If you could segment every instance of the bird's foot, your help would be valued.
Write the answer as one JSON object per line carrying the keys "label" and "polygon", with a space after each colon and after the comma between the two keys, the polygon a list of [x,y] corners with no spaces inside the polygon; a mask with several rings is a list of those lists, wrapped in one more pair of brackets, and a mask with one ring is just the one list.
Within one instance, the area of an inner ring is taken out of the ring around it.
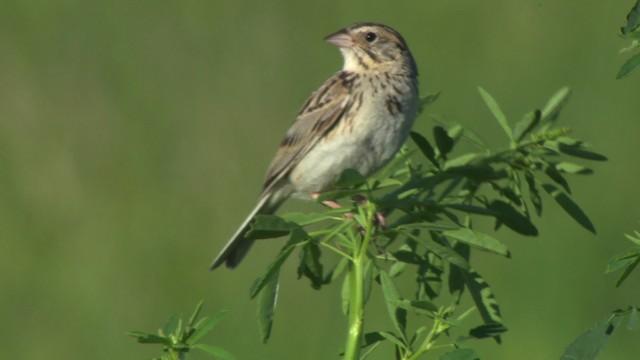
{"label": "bird's foot", "polygon": [[[388,223],[385,216],[381,212],[377,211],[374,217],[374,222],[376,222],[380,225],[383,230],[387,230]],[[337,201],[333,200],[325,200],[320,203],[326,206],[333,209],[339,209],[343,207]],[[364,206],[367,204],[368,200],[362,195],[354,195],[351,199],[359,204],[359,205]],[[310,197],[315,200],[319,198],[320,194],[319,192],[310,193]],[[345,217],[352,220],[355,215],[353,212],[345,213]]]}

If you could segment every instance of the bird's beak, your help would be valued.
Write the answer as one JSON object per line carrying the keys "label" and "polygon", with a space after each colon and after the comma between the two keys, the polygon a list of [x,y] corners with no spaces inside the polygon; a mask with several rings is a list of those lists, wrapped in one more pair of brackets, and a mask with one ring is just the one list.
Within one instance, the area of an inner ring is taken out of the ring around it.
{"label": "bird's beak", "polygon": [[348,48],[353,46],[354,44],[352,37],[349,34],[346,29],[342,29],[326,37],[325,39],[328,43],[332,44],[341,48]]}

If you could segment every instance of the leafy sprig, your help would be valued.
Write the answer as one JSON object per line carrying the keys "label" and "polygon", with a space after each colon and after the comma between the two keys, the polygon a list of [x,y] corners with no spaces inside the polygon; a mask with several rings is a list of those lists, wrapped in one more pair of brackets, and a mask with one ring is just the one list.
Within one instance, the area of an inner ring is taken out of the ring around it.
{"label": "leafy sprig", "polygon": [[626,60],[619,70],[616,78],[621,79],[627,76],[640,65],[640,53],[636,52],[640,49],[640,0],[638,0],[628,14],[625,26],[621,27],[621,35],[626,39],[630,40],[630,44],[620,51],[622,53],[636,53]]}
{"label": "leafy sprig", "polygon": [[211,345],[198,343],[199,340],[206,335],[221,321],[228,315],[228,310],[223,310],[211,316],[206,316],[198,320],[204,301],[200,301],[193,312],[185,324],[179,313],[173,314],[165,324],[156,334],[139,331],[131,331],[126,333],[137,339],[138,343],[149,344],[162,344],[164,354],[152,360],[182,360],[186,359],[189,352],[194,349],[198,349],[213,358],[221,360],[235,360],[235,357],[225,350],[219,347]]}
{"label": "leafy sprig", "polygon": [[617,255],[611,258],[607,266],[606,273],[611,273],[619,271],[622,271],[617,281],[615,286],[618,287],[623,283],[640,262],[640,232],[635,230],[633,235],[625,234],[625,237],[635,245],[625,253]]}
{"label": "leafy sprig", "polygon": [[[534,213],[539,217],[543,211],[543,193],[547,193],[567,214],[586,230],[595,233],[595,228],[585,213],[572,198],[567,176],[591,174],[592,170],[567,158],[602,161],[607,158],[592,151],[586,142],[570,137],[571,129],[556,126],[558,116],[570,97],[570,89],[562,88],[552,96],[544,107],[528,112],[513,125],[492,96],[482,88],[478,91],[509,140],[508,149],[492,151],[479,136],[461,125],[436,117],[432,140],[417,132],[410,133],[416,149],[404,148],[391,164],[368,180],[353,170],[345,171],[337,181],[335,189],[323,194],[319,200],[340,200],[344,208],[308,214],[292,213],[279,216],[258,216],[249,235],[261,238],[288,236],[288,240],[264,275],[257,279],[250,293],[258,299],[260,328],[263,341],[269,339],[276,306],[281,265],[298,249],[298,276],[307,278],[316,290],[342,279],[342,305],[349,322],[344,354],[346,359],[363,359],[382,342],[393,344],[397,359],[416,359],[435,349],[450,350],[440,359],[474,359],[478,356],[463,344],[472,339],[492,338],[499,343],[501,333],[506,331],[497,299],[488,282],[471,263],[473,250],[510,258],[508,247],[492,235],[474,227],[477,218],[493,219],[495,230],[506,227],[524,236],[536,236],[539,232],[534,223]],[[391,322],[390,329],[364,332],[364,309],[375,285],[381,288]],[[481,322],[453,339],[451,334],[471,319],[469,315],[477,311]],[[413,277],[415,286],[412,294],[403,293],[395,284],[403,276]],[[479,149],[474,152],[458,155],[453,151],[461,141],[469,141]],[[460,313],[460,301],[465,292],[469,294],[475,306]],[[438,304],[446,287],[452,300]],[[409,321],[414,318],[418,325],[415,331],[410,331]],[[435,100],[433,96],[426,99],[425,103]]]}

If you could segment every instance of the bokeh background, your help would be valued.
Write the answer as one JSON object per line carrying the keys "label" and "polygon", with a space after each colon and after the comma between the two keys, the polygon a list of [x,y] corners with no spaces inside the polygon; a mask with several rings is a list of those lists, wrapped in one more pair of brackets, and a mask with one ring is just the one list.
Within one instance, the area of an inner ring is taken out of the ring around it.
{"label": "bokeh background", "polygon": [[[475,266],[493,286],[509,330],[501,346],[487,340],[469,344],[485,359],[556,359],[575,337],[614,310],[638,302],[640,274],[635,274],[619,289],[614,289],[615,276],[602,274],[609,257],[629,247],[622,234],[640,228],[640,149],[640,73],[618,82],[613,78],[626,57],[617,52],[627,43],[617,35],[633,0],[599,1],[494,0],[490,1],[331,1],[312,3],[293,1],[156,1],[4,0],[0,14],[0,350],[4,359],[141,359],[157,355],[157,348],[141,346],[124,334],[129,330],[156,330],[175,310],[188,314],[200,299],[205,299],[205,314],[228,308],[232,314],[204,341],[227,348],[240,359],[337,359],[345,334],[346,319],[341,315],[338,284],[314,292],[304,280],[296,280],[294,263],[286,266],[271,342],[261,345],[255,322],[256,303],[248,299],[248,289],[282,245],[282,240],[260,243],[237,271],[206,271],[209,263],[254,204],[269,159],[305,97],[343,64],[337,50],[322,41],[323,37],[355,21],[377,21],[396,27],[406,38],[420,67],[422,93],[442,91],[442,97],[428,109],[474,129],[497,149],[507,142],[477,93],[477,85],[491,91],[513,122],[544,101],[564,84],[575,92],[560,121],[609,157],[609,162],[592,164],[596,174],[572,179],[574,197],[595,223],[599,234],[592,235],[571,220],[547,196],[538,239],[523,238],[506,229],[497,235],[512,249],[512,260],[478,254]],[[615,334],[600,359],[635,359],[640,349],[637,334],[622,329]],[[385,308],[375,299],[368,309],[367,328],[390,329]],[[425,115],[416,123],[416,130],[430,134],[431,124]],[[285,209],[317,209],[317,205],[293,201]],[[391,348],[385,348],[371,359],[392,359]]]}

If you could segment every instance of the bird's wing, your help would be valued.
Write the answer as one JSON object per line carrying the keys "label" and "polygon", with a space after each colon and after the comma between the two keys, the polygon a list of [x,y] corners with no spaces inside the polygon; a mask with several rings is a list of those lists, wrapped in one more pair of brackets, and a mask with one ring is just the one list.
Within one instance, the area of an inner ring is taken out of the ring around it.
{"label": "bird's wing", "polygon": [[333,129],[337,127],[343,117],[352,106],[354,97],[351,90],[355,75],[347,72],[339,72],[329,79],[307,99],[296,119],[288,131],[270,165],[263,187],[263,195],[269,192],[272,186],[288,175],[299,162],[315,145]]}

